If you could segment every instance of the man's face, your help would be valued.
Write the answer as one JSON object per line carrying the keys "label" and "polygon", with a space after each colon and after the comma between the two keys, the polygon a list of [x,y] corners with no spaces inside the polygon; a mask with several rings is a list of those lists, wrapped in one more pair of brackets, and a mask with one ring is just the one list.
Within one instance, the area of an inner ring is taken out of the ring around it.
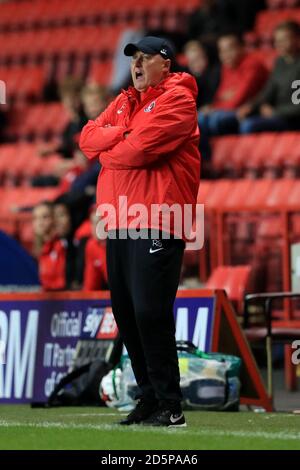
{"label": "man's face", "polygon": [[131,71],[134,87],[140,92],[146,91],[149,86],[155,86],[162,80],[166,77],[169,71],[170,65],[170,59],[165,59],[159,54],[152,55],[143,53],[141,51],[137,51],[132,57],[131,66]]}
{"label": "man's face", "polygon": [[232,36],[227,36],[229,37],[224,37],[219,40],[218,43],[219,57],[222,64],[227,66],[233,68],[238,65],[243,53],[243,48],[236,37]]}
{"label": "man's face", "polygon": [[296,35],[291,31],[283,29],[280,29],[275,32],[274,39],[274,44],[276,49],[279,54],[279,55],[284,56],[292,54],[297,50],[298,46],[298,39]]}

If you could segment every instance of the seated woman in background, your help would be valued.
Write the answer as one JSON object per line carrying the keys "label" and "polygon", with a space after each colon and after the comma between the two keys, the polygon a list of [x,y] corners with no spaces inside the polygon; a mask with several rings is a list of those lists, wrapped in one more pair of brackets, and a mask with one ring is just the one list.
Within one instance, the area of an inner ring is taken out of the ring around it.
{"label": "seated woman in background", "polygon": [[220,64],[218,60],[216,47],[212,44],[197,40],[192,40],[187,42],[184,48],[184,54],[186,59],[189,72],[195,77],[198,86],[197,107],[198,109],[204,106],[211,104],[213,100],[220,81]]}
{"label": "seated woman in background", "polygon": [[65,282],[64,289],[70,290],[78,289],[79,287],[78,277],[80,277],[78,273],[77,256],[77,251],[78,247],[74,240],[74,225],[70,207],[65,203],[59,200],[54,203],[53,210],[55,232],[60,242],[64,246],[65,258]]}
{"label": "seated woman in background", "polygon": [[47,201],[39,204],[33,209],[34,251],[34,255],[37,257],[39,265],[39,274],[40,280],[43,290],[51,291],[56,290],[72,289],[78,287],[76,281],[77,274],[76,263],[77,256],[76,247],[73,241],[73,227],[71,213],[67,205],[61,202],[53,203]]}
{"label": "seated woman in background", "polygon": [[38,260],[39,266],[39,276],[41,285],[44,290],[60,290],[65,288],[66,281],[65,278],[66,256],[65,244],[58,238],[55,232],[53,203],[46,201],[37,205],[33,210],[34,251],[34,253]]}

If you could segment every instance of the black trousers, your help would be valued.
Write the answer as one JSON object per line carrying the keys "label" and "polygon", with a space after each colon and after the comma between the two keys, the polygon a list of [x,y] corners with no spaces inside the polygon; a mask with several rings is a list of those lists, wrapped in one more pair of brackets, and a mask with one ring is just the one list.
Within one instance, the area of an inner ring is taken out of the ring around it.
{"label": "black trousers", "polygon": [[182,396],[179,383],[180,379],[175,336],[175,326],[173,314],[173,306],[179,282],[184,246],[184,241],[177,239],[164,240],[160,239],[107,239],[107,260],[109,287],[111,291],[112,307],[115,319],[132,363],[134,373],[143,398],[164,401],[181,401]]}

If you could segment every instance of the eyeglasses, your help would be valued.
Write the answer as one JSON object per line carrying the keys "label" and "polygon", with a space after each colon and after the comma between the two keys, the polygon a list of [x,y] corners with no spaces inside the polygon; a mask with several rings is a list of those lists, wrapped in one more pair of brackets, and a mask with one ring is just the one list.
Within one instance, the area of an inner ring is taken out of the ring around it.
{"label": "eyeglasses", "polygon": [[142,62],[150,60],[153,56],[154,55],[141,53],[139,54],[135,54],[131,59],[132,62],[142,61]]}

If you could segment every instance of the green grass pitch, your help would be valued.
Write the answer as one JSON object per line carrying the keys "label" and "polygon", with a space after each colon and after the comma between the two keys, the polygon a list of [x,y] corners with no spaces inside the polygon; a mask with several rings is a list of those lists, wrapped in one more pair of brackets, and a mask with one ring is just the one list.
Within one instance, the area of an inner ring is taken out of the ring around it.
{"label": "green grass pitch", "polygon": [[28,406],[20,405],[0,405],[0,449],[12,450],[17,449],[46,450],[50,449],[123,450],[187,450],[232,449],[300,449],[300,415],[268,413],[240,412],[236,413],[200,412],[186,412],[187,428],[176,429],[154,428],[147,428],[140,426],[123,427],[115,424],[122,415],[115,410],[106,408],[74,408],[32,409]]}

